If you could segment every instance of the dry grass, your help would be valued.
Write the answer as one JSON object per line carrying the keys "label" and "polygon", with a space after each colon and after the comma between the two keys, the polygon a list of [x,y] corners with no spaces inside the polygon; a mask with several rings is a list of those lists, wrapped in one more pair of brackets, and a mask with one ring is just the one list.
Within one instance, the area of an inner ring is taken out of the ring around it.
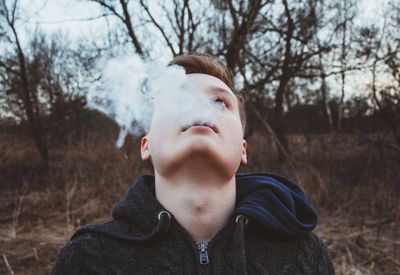
{"label": "dry grass", "polygon": [[[123,150],[117,150],[112,142],[98,139],[90,143],[51,150],[51,163],[47,171],[41,168],[34,148],[24,139],[5,134],[0,137],[0,274],[48,274],[59,250],[78,227],[85,224],[103,222],[109,218],[111,207],[123,194],[136,176],[148,171],[140,161],[138,151],[128,152],[128,158]],[[272,171],[293,179],[309,194],[320,216],[320,222],[316,232],[326,243],[332,255],[337,274],[400,274],[400,206],[398,201],[400,170],[400,156],[374,144],[366,143],[356,135],[335,134],[304,137],[298,136],[290,136],[291,153],[298,163],[281,165],[276,160],[276,151],[270,139],[258,133],[250,139],[249,165],[240,170],[249,172],[260,171]]]}

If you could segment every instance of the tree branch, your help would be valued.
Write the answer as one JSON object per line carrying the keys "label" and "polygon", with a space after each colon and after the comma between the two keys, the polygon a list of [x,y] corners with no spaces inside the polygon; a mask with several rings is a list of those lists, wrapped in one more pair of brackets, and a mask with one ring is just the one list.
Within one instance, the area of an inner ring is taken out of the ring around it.
{"label": "tree branch", "polygon": [[168,46],[170,49],[173,56],[176,56],[176,53],[173,46],[168,37],[163,29],[158,23],[152,15],[149,9],[142,0],[140,0],[140,3],[141,5],[144,9],[149,17],[151,21],[161,33]]}

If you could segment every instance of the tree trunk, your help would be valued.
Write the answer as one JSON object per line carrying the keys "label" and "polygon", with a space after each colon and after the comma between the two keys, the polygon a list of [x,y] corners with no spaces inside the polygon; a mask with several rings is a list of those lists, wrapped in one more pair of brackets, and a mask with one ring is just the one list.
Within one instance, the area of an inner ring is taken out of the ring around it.
{"label": "tree trunk", "polygon": [[134,32],[130,17],[127,5],[125,1],[124,0],[120,0],[120,3],[123,11],[124,17],[124,23],[127,29],[129,37],[130,37],[134,47],[136,51],[139,55],[143,55],[143,51],[139,42]]}
{"label": "tree trunk", "polygon": [[[283,0],[283,4],[285,8],[285,13],[287,17],[287,29],[285,35],[285,45],[284,62],[282,67],[282,71],[278,87],[275,98],[274,121],[274,128],[277,137],[280,142],[285,150],[289,152],[288,142],[283,122],[283,100],[286,88],[290,79],[291,72],[290,71],[289,65],[292,60],[291,46],[291,42],[293,34],[294,28],[294,23],[293,23],[287,1]],[[285,160],[285,155],[281,148],[278,145],[278,157],[280,162],[283,163]]]}
{"label": "tree trunk", "polygon": [[338,107],[338,114],[337,129],[340,130],[342,129],[343,110],[345,91],[346,72],[347,68],[347,46],[346,41],[347,37],[348,9],[346,2],[346,0],[343,1],[344,5],[343,30],[342,35],[341,56],[341,96]]}
{"label": "tree trunk", "polygon": [[[289,151],[285,128],[283,122],[283,99],[285,91],[289,78],[284,73],[280,80],[279,86],[276,93],[275,102],[274,116],[274,120],[273,127],[274,125],[274,130],[279,141],[283,146],[284,150]],[[283,163],[285,160],[285,155],[282,151],[281,147],[277,146],[278,150],[278,158],[280,163]]]}
{"label": "tree trunk", "polygon": [[[326,125],[326,130],[331,133],[333,122],[331,111],[328,102],[327,90],[326,81],[326,77],[324,73],[324,71],[321,76],[321,85],[320,89],[321,95],[321,107],[323,116],[323,120]],[[320,69],[323,71],[323,68]]]}
{"label": "tree trunk", "polygon": [[18,36],[14,26],[11,26],[15,39],[18,52],[18,60],[20,64],[20,74],[22,85],[22,93],[23,105],[28,121],[28,125],[30,134],[37,148],[43,163],[46,168],[49,160],[47,144],[44,137],[42,133],[42,129],[40,120],[35,114],[33,107],[32,98],[27,77],[27,73],[25,61],[25,57],[19,42]]}

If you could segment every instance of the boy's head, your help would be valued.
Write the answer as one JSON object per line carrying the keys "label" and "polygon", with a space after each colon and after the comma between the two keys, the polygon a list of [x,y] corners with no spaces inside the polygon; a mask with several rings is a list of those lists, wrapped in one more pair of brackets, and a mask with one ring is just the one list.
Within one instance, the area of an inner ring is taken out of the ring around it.
{"label": "boy's head", "polygon": [[245,132],[246,122],[246,117],[244,103],[244,99],[242,95],[238,92],[234,86],[233,75],[229,68],[228,68],[218,59],[210,55],[202,54],[204,55],[194,54],[188,55],[181,55],[177,56],[171,61],[169,65],[178,65],[184,68],[187,74],[205,74],[213,76],[219,79],[227,85],[237,98],[240,116],[241,122],[242,122],[243,132]]}
{"label": "boy's head", "polygon": [[[232,75],[229,69],[217,59],[208,55],[184,55],[175,57],[169,65],[177,65],[183,67],[186,73],[186,80],[189,85],[183,96],[190,97],[190,105],[193,110],[189,109],[190,114],[186,111],[181,114],[172,112],[159,111],[164,108],[155,107],[149,132],[141,141],[141,154],[143,160],[151,160],[156,173],[167,175],[178,171],[186,165],[195,162],[198,167],[204,166],[217,168],[224,177],[232,177],[237,171],[241,163],[247,163],[247,143],[243,138],[246,121],[243,98],[234,87]],[[201,119],[183,123],[185,114],[190,115],[192,113]],[[204,99],[219,107],[216,109],[210,109],[204,105]],[[173,108],[186,108],[181,105],[174,105]]]}

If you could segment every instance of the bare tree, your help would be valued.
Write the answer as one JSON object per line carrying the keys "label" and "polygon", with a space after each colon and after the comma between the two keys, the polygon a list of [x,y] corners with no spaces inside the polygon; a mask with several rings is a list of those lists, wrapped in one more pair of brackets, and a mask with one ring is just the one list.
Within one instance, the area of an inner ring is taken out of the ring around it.
{"label": "bare tree", "polygon": [[[222,26],[221,32],[223,32],[223,36],[228,38],[225,42],[224,48],[219,50],[225,57],[228,66],[234,73],[238,66],[243,66],[240,61],[244,59],[241,55],[245,54],[244,50],[246,44],[254,33],[258,30],[258,20],[262,9],[271,1],[260,0],[247,2],[243,1],[235,2],[237,1],[229,0],[227,4],[232,24],[231,30],[225,26]],[[225,32],[229,31],[229,33]]]}
{"label": "bare tree", "polygon": [[333,122],[332,113],[329,107],[328,100],[328,87],[326,79],[327,78],[327,74],[323,61],[322,53],[320,52],[318,56],[320,69],[320,73],[321,85],[319,90],[321,95],[320,104],[326,125],[326,127],[329,132],[332,130],[333,126]]}
{"label": "bare tree", "polygon": [[348,65],[348,52],[350,49],[350,37],[352,33],[352,29],[354,25],[353,21],[356,15],[356,2],[352,1],[342,0],[342,2],[338,4],[337,9],[339,13],[339,19],[336,30],[341,33],[341,40],[340,51],[341,49],[340,58],[340,64],[341,90],[341,94],[338,107],[338,113],[337,128],[340,130],[342,127],[343,111],[343,107],[344,103],[346,82],[346,76]]}
{"label": "bare tree", "polygon": [[144,54],[143,48],[138,38],[135,30],[133,26],[131,17],[128,6],[129,4],[129,0],[121,0],[117,1],[109,0],[88,0],[88,1],[97,3],[102,7],[110,12],[118,18],[122,22],[126,29],[128,35],[136,52],[140,55]]}
{"label": "bare tree", "polygon": [[[318,56],[329,50],[330,46],[322,42],[316,47],[315,39],[317,31],[320,27],[321,23],[319,19],[322,15],[323,10],[323,6],[319,5],[317,1],[306,1],[299,3],[283,0],[279,3],[272,3],[269,9],[263,9],[266,14],[262,14],[261,19],[258,23],[258,31],[254,36],[258,40],[265,40],[264,47],[260,47],[258,43],[251,47],[247,46],[245,50],[246,51],[244,64],[249,64],[246,70],[242,70],[242,75],[245,80],[248,89],[258,91],[257,93],[264,93],[269,90],[274,92],[274,107],[272,125],[280,144],[284,146],[279,148],[279,159],[284,162],[284,155],[281,149],[288,151],[289,149],[283,121],[285,98],[289,99],[288,94],[293,92],[291,82],[298,78],[311,79],[315,77],[315,71],[319,69],[318,62]],[[283,12],[280,16],[276,18],[266,13],[272,9],[279,10],[281,7]],[[246,76],[250,68],[253,76],[251,80]],[[287,99],[286,104],[291,103]]]}
{"label": "bare tree", "polygon": [[193,12],[193,5],[194,1],[184,0],[182,1],[178,0],[174,0],[170,2],[164,2],[160,5],[163,12],[166,22],[162,24],[160,19],[155,16],[151,9],[149,2],[144,0],[140,0],[140,4],[149,20],[156,29],[161,34],[163,39],[171,53],[174,56],[192,52],[198,50],[200,44],[196,42],[198,27],[201,25],[202,21],[205,17],[205,9],[200,10],[200,5],[197,5],[196,13]]}
{"label": "bare tree", "polygon": [[47,166],[49,158],[47,145],[43,131],[42,125],[37,110],[38,106],[37,105],[38,99],[36,94],[31,91],[31,87],[29,85],[28,74],[25,55],[21,45],[18,33],[16,27],[18,8],[18,0],[14,0],[9,7],[5,0],[0,1],[0,15],[5,22],[11,33],[10,37],[7,38],[13,45],[15,49],[17,57],[18,68],[15,69],[11,66],[9,66],[3,62],[0,63],[0,66],[4,67],[10,73],[14,74],[21,82],[21,97],[23,104],[24,111],[26,115],[31,136],[39,152],[43,163]]}
{"label": "bare tree", "polygon": [[[383,22],[382,26],[372,25],[360,29],[360,36],[358,40],[358,57],[363,58],[371,73],[371,81],[370,85],[371,93],[371,97],[373,101],[376,115],[382,119],[388,127],[394,138],[395,143],[388,141],[387,146],[400,152],[400,127],[398,126],[400,121],[400,73],[399,69],[400,63],[400,37],[399,33],[400,23],[400,4],[390,3],[384,12],[388,15]],[[390,79],[390,81],[381,81],[382,78]]]}

